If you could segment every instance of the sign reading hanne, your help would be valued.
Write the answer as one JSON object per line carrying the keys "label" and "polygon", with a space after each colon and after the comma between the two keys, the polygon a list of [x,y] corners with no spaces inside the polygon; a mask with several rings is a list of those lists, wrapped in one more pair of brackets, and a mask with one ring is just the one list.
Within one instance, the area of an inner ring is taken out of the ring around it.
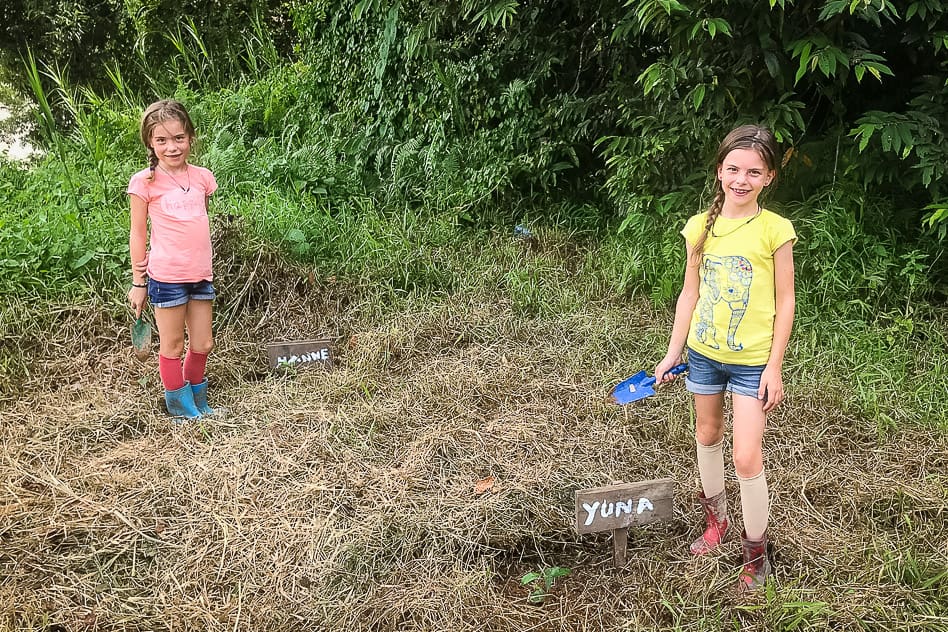
{"label": "sign reading hanne", "polygon": [[671,519],[673,515],[673,479],[667,478],[655,480],[620,484],[604,487],[575,491],[576,529],[579,534],[621,529]]}
{"label": "sign reading hanne", "polygon": [[330,341],[326,340],[302,341],[278,343],[270,343],[266,345],[267,352],[271,368],[275,369],[293,367],[305,364],[318,363],[329,365],[331,362]]}

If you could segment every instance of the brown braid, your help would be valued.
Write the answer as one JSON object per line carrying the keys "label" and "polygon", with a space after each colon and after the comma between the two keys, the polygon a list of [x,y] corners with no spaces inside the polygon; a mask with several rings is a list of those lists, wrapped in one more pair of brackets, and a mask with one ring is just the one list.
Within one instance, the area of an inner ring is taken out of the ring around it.
{"label": "brown braid", "polygon": [[725,194],[719,186],[708,212],[706,223],[702,233],[694,247],[692,255],[698,262],[700,262],[706,240],[712,229],[716,220],[720,215],[722,211],[725,199]]}
{"label": "brown braid", "polygon": [[157,156],[152,147],[147,147],[147,151],[149,158],[149,169],[150,173],[148,177],[148,181],[153,181],[155,176],[155,172],[159,162]]}
{"label": "brown braid", "polygon": [[154,128],[162,122],[170,120],[176,120],[180,122],[189,136],[194,139],[196,135],[193,123],[184,105],[174,100],[160,100],[148,106],[142,116],[140,127],[140,133],[141,139],[147,151],[149,162],[150,175],[148,179],[152,181],[159,161],[151,145],[151,141]]}
{"label": "brown braid", "polygon": [[[719,146],[716,155],[716,167],[720,167],[729,153],[736,149],[755,149],[769,169],[775,173],[780,162],[778,158],[779,149],[775,138],[771,131],[765,127],[754,125],[745,125],[734,129],[726,136]],[[706,241],[717,219],[722,212],[725,199],[725,195],[721,185],[716,182],[716,191],[715,196],[708,210],[707,220],[702,233],[694,247],[692,255],[697,263],[701,261]]]}

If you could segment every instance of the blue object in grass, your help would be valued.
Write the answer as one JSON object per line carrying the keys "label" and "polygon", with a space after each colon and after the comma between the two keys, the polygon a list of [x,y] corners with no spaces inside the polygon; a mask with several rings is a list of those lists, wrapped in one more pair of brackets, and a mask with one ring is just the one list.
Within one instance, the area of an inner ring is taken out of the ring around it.
{"label": "blue object in grass", "polygon": [[[643,370],[617,384],[613,389],[609,397],[612,402],[621,405],[627,404],[655,394],[654,385],[656,380],[654,376],[648,376],[644,370]],[[679,375],[688,369],[688,365],[683,363],[672,368],[668,373],[675,375]]]}

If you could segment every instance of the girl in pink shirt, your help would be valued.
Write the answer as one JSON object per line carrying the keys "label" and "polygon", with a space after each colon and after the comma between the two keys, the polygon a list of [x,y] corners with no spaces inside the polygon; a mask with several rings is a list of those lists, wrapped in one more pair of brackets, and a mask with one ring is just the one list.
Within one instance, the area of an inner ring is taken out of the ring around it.
{"label": "girl in pink shirt", "polygon": [[[128,188],[131,212],[129,248],[133,265],[133,281],[127,297],[137,318],[149,299],[155,309],[155,319],[159,334],[159,369],[169,413],[177,420],[195,419],[215,412],[207,403],[206,359],[213,346],[212,323],[212,302],[216,295],[212,283],[212,251],[207,210],[209,196],[218,188],[212,171],[187,163],[196,133],[191,118],[182,104],[172,100],[161,100],[145,109],[140,128],[141,137],[149,156],[149,167],[132,175]],[[189,348],[184,356],[186,332]],[[150,245],[147,249],[150,226]]]}

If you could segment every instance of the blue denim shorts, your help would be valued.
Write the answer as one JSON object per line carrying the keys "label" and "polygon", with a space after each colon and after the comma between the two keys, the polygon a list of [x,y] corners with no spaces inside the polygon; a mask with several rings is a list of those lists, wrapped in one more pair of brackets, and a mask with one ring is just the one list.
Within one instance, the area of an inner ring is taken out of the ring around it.
{"label": "blue denim shorts", "polygon": [[689,347],[688,352],[688,373],[686,379],[686,387],[688,391],[697,394],[711,395],[727,391],[740,395],[752,397],[757,399],[761,376],[766,365],[750,366],[723,363],[708,358],[696,352]]}
{"label": "blue denim shorts", "polygon": [[149,278],[148,283],[148,293],[150,302],[154,307],[161,308],[174,307],[185,304],[190,300],[213,300],[217,297],[212,282],[205,280],[192,283],[166,283]]}

